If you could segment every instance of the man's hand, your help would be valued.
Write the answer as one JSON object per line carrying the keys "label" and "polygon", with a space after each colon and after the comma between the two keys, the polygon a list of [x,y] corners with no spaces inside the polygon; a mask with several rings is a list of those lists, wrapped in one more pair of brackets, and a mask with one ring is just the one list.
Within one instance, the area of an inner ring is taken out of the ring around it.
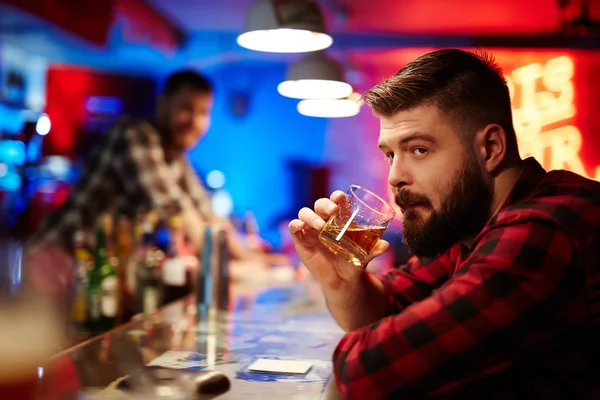
{"label": "man's hand", "polygon": [[197,210],[193,208],[189,208],[182,211],[182,219],[184,223],[183,227],[186,234],[195,253],[202,248],[203,243],[204,239],[204,235],[207,224]]}
{"label": "man's hand", "polygon": [[[338,211],[338,206],[347,201],[346,195],[341,191],[334,191],[329,199],[321,198],[315,202],[314,211],[308,208],[304,208],[299,211],[298,218],[291,221],[289,225],[289,230],[292,235],[297,253],[304,264],[311,272],[314,278],[318,280],[323,286],[325,291],[335,291],[342,288],[347,284],[354,285],[364,271],[330,252],[319,240],[318,235],[328,219]],[[380,239],[367,260],[370,260],[386,251],[390,244]]]}

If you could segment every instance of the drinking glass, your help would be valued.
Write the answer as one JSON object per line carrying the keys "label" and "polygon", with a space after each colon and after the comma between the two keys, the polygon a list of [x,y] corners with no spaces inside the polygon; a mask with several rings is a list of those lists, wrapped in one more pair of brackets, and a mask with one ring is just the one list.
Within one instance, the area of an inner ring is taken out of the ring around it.
{"label": "drinking glass", "polygon": [[331,216],[318,236],[319,240],[332,252],[358,267],[364,268],[365,261],[388,226],[395,216],[395,211],[386,201],[371,191],[358,185],[353,184],[346,190],[347,201],[338,206],[340,212]]}

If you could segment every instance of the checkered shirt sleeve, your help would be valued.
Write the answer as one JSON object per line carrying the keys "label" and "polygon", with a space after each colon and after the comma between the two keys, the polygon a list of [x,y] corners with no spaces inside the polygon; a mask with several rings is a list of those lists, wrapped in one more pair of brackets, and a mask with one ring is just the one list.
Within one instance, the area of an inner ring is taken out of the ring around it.
{"label": "checkered shirt sleeve", "polygon": [[171,215],[193,207],[194,203],[191,198],[182,188],[177,180],[173,178],[165,158],[163,149],[158,135],[154,134],[148,123],[142,123],[128,126],[124,129],[122,146],[128,151],[115,151],[113,161],[116,171],[123,183],[123,187],[129,198],[139,198],[143,196],[149,199],[152,208],[167,217]]}
{"label": "checkered shirt sleeve", "polygon": [[91,213],[102,208],[101,202],[107,191],[111,193],[112,185],[107,185],[106,178],[113,168],[114,160],[122,158],[122,153],[126,151],[119,133],[122,128],[122,124],[118,124],[107,134],[107,141],[103,147],[96,149],[88,160],[79,179],[72,189],[66,203],[57,211],[44,220],[40,227],[29,241],[28,246],[33,245],[42,241],[56,241],[68,247],[71,245],[72,235],[79,225],[83,223],[85,218],[89,218]]}
{"label": "checkered shirt sleeve", "polygon": [[530,216],[494,224],[482,232],[476,246],[448,281],[436,290],[432,288],[439,275],[430,269],[409,268],[398,275],[407,278],[399,286],[404,288],[404,294],[396,297],[390,306],[402,312],[388,316],[371,325],[346,334],[336,348],[333,358],[336,383],[347,399],[402,399],[427,398],[439,393],[465,376],[465,370],[479,364],[483,375],[487,369],[501,369],[511,362],[512,357],[527,346],[532,323],[541,323],[556,313],[581,285],[581,271],[572,267],[578,250],[573,238],[550,219]]}
{"label": "checkered shirt sleeve", "polygon": [[199,209],[202,215],[208,217],[212,215],[210,198],[201,186],[196,176],[186,163],[183,178],[175,178],[166,161],[159,135],[149,123],[124,119],[108,133],[107,142],[87,164],[83,174],[71,192],[69,199],[62,209],[50,216],[29,243],[34,244],[44,240],[55,240],[70,246],[71,237],[77,226],[85,220],[94,219],[97,213],[109,211],[116,204],[104,204],[116,201],[116,197],[124,198],[126,204],[120,204],[133,209],[138,206],[144,205],[156,210],[165,220],[174,214],[193,207]]}
{"label": "checkered shirt sleeve", "polygon": [[438,288],[449,279],[450,274],[456,264],[460,250],[460,245],[456,245],[443,255],[434,259],[427,261],[422,260],[416,257],[412,257],[407,263],[399,268],[392,271],[384,276],[380,277],[384,287],[384,292],[386,300],[385,316],[399,313],[407,307],[416,302],[423,300],[432,294],[434,290]]}

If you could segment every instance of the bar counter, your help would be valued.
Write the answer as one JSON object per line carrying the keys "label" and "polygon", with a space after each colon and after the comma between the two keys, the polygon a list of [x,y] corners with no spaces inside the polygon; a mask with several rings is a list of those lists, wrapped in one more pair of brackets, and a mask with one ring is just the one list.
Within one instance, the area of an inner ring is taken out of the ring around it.
{"label": "bar counter", "polygon": [[[218,395],[217,399],[305,399],[338,398],[332,378],[331,354],[344,333],[336,324],[327,311],[319,287],[309,279],[303,282],[272,280],[258,284],[232,284],[229,306],[225,309],[198,305],[194,296],[189,296],[164,307],[153,315],[136,317],[130,322],[64,351],[52,358],[39,372],[41,399],[69,399],[78,393],[92,389],[114,390],[123,378],[149,365],[160,366],[170,365],[183,373],[213,370],[222,372],[230,379],[231,387],[228,392]],[[299,360],[312,362],[312,368],[304,375],[266,373],[249,371],[248,366],[259,358]]]}

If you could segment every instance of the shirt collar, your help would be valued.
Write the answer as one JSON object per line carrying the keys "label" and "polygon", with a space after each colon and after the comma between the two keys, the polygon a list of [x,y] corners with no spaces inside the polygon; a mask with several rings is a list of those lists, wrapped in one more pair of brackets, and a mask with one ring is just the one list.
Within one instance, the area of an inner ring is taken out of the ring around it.
{"label": "shirt collar", "polygon": [[[495,223],[498,217],[504,209],[528,197],[531,192],[537,187],[546,174],[546,172],[538,162],[532,156],[523,160],[523,168],[520,176],[502,205],[494,215],[490,219],[486,225]],[[472,249],[460,242],[462,259],[466,258],[469,253]],[[474,243],[477,243],[481,234],[481,231],[475,239]]]}
{"label": "shirt collar", "polygon": [[546,172],[540,164],[532,156],[523,160],[523,167],[521,175],[502,205],[494,215],[489,219],[488,224],[495,223],[498,217],[504,209],[528,197],[532,190],[537,187],[546,174]]}
{"label": "shirt collar", "polygon": [[501,210],[526,198],[533,189],[537,187],[546,174],[546,172],[540,164],[532,156],[523,160],[523,169],[519,179],[504,202],[500,210]]}

